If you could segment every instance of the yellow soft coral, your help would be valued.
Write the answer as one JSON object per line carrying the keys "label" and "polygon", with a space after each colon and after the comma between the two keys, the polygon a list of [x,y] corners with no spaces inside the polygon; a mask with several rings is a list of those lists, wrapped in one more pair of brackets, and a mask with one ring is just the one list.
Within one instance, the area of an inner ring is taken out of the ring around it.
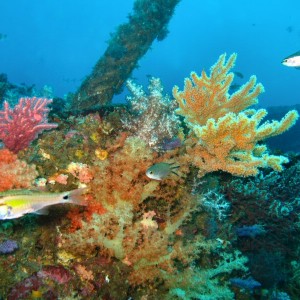
{"label": "yellow soft coral", "polygon": [[222,54],[217,63],[211,67],[211,76],[207,75],[203,70],[200,78],[195,72],[191,72],[191,79],[187,78],[185,80],[185,84],[184,91],[180,92],[178,86],[173,87],[173,95],[177,101],[179,106],[176,112],[180,115],[184,116],[191,126],[194,124],[199,125],[205,125],[209,118],[217,119],[229,112],[233,112],[237,113],[258,102],[257,96],[265,90],[261,84],[256,84],[256,76],[252,76],[248,82],[239,89],[236,93],[229,95],[229,89],[234,77],[234,74],[229,72],[234,66],[237,55],[235,54],[231,55],[226,64],[225,61],[226,55]]}
{"label": "yellow soft coral", "polygon": [[266,110],[262,109],[250,114],[248,111],[237,114],[233,113],[229,113],[217,120],[211,118],[207,122],[205,126],[194,126],[194,133],[200,142],[194,147],[201,149],[201,155],[202,159],[195,164],[200,168],[202,173],[220,170],[226,171],[234,175],[245,176],[256,175],[259,167],[271,167],[278,171],[282,170],[282,164],[288,161],[285,157],[279,156],[275,160],[275,156],[271,156],[266,153],[266,146],[258,145],[257,142],[271,136],[277,135],[282,132],[284,128],[287,129],[285,119],[295,119],[297,115],[295,111],[289,112],[285,118],[279,122],[266,123],[260,126],[259,123],[266,114]]}
{"label": "yellow soft coral", "polygon": [[298,113],[294,110],[287,113],[285,117],[280,121],[265,122],[264,124],[258,125],[267,114],[266,109],[246,109],[257,102],[257,96],[264,90],[261,84],[256,85],[256,79],[253,75],[248,82],[231,96],[228,92],[233,79],[233,73],[228,73],[233,66],[236,58],[236,54],[231,55],[226,64],[225,54],[220,56],[218,61],[211,69],[211,73],[209,77],[203,70],[201,78],[194,73],[190,74],[194,83],[188,78],[185,82],[185,88],[183,92],[179,92],[177,87],[173,88],[173,93],[179,105],[177,113],[185,117],[186,124],[192,129],[185,142],[187,154],[181,159],[183,163],[190,163],[199,168],[199,177],[209,172],[222,170],[238,176],[249,176],[258,174],[258,168],[270,167],[277,171],[282,171],[282,164],[288,162],[287,158],[280,156],[268,155],[266,146],[257,144],[262,140],[282,133],[294,125],[298,117]]}

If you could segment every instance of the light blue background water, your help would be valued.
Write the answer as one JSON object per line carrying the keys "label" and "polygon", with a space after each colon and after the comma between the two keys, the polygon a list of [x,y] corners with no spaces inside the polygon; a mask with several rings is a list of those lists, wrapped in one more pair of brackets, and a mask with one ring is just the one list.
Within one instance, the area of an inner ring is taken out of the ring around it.
{"label": "light blue background water", "polygon": [[[300,70],[281,66],[282,59],[300,49],[300,0],[256,0],[252,1],[240,0],[181,0],[169,25],[170,35],[164,40],[153,44],[152,48],[139,63],[140,68],[131,75],[141,84],[147,85],[147,74],[161,78],[168,93],[175,83],[182,89],[184,78],[193,70],[200,73],[203,68],[207,70],[216,61],[220,54],[238,52],[238,58],[235,70],[244,73],[244,79],[237,78],[236,83],[243,83],[254,73],[265,87],[266,91],[259,99],[262,106],[295,104],[300,102]],[[110,35],[120,23],[124,23],[133,6],[133,0],[18,0],[0,0],[0,32],[8,37],[0,41],[0,73],[7,73],[10,82],[19,83],[36,84],[39,88],[46,84],[53,86],[56,95],[61,96],[68,92],[74,92],[84,77],[91,72],[93,66],[106,49]],[[125,92],[114,100],[123,102]]]}

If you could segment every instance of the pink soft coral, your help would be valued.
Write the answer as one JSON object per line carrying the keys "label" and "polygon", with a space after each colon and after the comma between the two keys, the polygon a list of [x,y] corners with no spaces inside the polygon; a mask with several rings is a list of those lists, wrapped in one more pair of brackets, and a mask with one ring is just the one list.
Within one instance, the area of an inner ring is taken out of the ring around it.
{"label": "pink soft coral", "polygon": [[0,139],[8,149],[15,153],[26,148],[43,130],[48,130],[57,127],[58,124],[48,123],[47,120],[49,110],[46,106],[53,101],[45,98],[38,98],[35,97],[31,98],[20,98],[19,103],[12,109],[10,108],[8,103],[4,101],[4,110],[0,112]]}

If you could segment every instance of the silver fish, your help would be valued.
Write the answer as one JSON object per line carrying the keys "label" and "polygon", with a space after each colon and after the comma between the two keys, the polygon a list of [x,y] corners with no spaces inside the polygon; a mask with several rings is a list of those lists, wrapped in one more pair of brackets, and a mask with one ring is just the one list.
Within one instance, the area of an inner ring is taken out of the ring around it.
{"label": "silver fish", "polygon": [[300,51],[297,52],[283,59],[282,64],[286,66],[291,67],[300,68]]}
{"label": "silver fish", "polygon": [[173,163],[169,163],[161,162],[156,164],[155,164],[148,168],[146,172],[147,177],[151,179],[160,180],[164,179],[172,173],[179,175],[173,170],[179,168],[179,166],[173,166]]}
{"label": "silver fish", "polygon": [[71,203],[79,205],[86,205],[83,194],[87,190],[83,188],[81,189],[77,189],[70,191],[58,193],[42,192],[38,191],[26,190],[13,190],[0,193],[0,220],[12,219],[19,218],[26,214],[30,213],[43,214],[47,214],[45,208],[56,204],[65,203]]}

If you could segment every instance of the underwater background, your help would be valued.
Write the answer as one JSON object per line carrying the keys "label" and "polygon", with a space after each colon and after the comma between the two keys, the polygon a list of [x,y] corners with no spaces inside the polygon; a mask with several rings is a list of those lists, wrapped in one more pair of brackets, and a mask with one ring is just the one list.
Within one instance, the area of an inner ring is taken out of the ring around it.
{"label": "underwater background", "polygon": [[[132,74],[140,84],[147,85],[147,74],[161,78],[166,89],[169,90],[193,70],[200,72],[203,68],[208,69],[220,54],[238,52],[239,62],[236,70],[242,73],[246,78],[255,73],[267,90],[261,97],[260,105],[265,106],[299,104],[300,91],[296,88],[299,76],[298,70],[293,70],[280,65],[283,58],[299,50],[300,36],[300,22],[297,14],[300,4],[295,0],[289,0],[283,4],[281,0],[267,1],[240,1],[236,0],[224,1],[200,1],[186,0],[180,2],[168,25],[169,33],[164,42],[154,41],[150,51],[139,62],[139,67]],[[13,1],[2,1],[0,15],[0,33],[7,36],[1,40],[0,54],[2,58],[0,62],[1,71],[7,74],[10,81],[17,84],[36,84],[39,89],[46,84],[53,87],[55,95],[60,97],[78,88],[82,80],[90,72],[100,55],[104,53],[110,36],[120,24],[125,21],[133,6],[134,0],[98,1],[90,0],[87,5],[83,0],[65,1],[11,0]],[[236,84],[244,84],[243,78],[236,78]],[[115,100],[124,103],[124,94]]]}
{"label": "underwater background", "polygon": [[299,160],[300,140],[299,110],[300,106],[299,65],[289,67],[281,63],[289,56],[300,58],[300,1],[176,0],[76,1],[0,0],[0,299],[103,299],[107,300],[152,299],[300,299],[300,164]]}

